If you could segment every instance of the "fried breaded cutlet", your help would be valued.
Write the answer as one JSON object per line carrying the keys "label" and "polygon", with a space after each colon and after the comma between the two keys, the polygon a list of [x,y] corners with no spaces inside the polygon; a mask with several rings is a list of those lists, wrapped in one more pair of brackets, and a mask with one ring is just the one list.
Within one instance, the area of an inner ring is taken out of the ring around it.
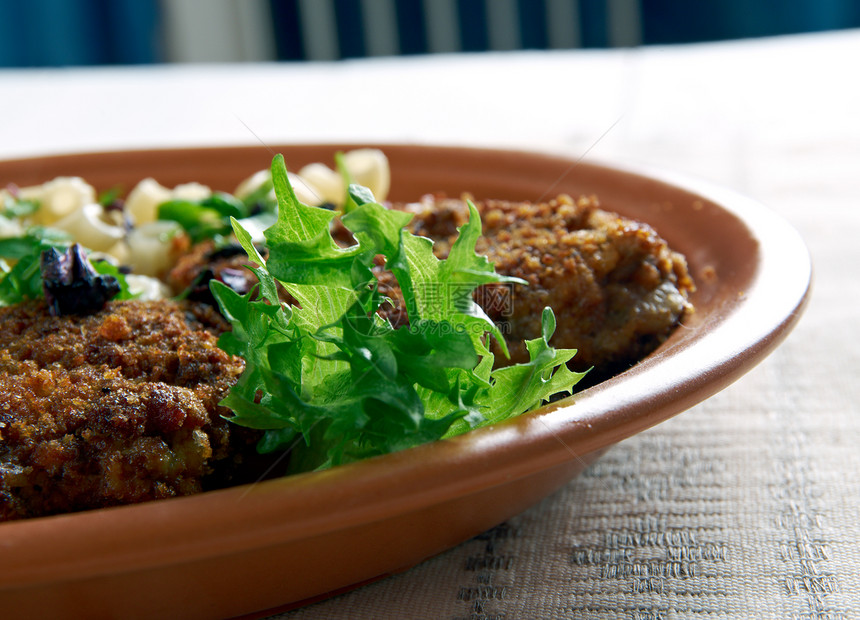
{"label": "fried breaded cutlet", "polygon": [[221,467],[230,468],[244,431],[220,417],[229,411],[217,405],[242,372],[245,363],[217,348],[216,337],[227,325],[210,307],[168,301],[154,302],[110,302],[105,309],[91,316],[52,317],[43,302],[32,302],[0,309],[0,520],[39,516],[191,494],[202,490],[205,479]]}
{"label": "fried breaded cutlet", "polygon": [[[474,202],[482,218],[483,234],[476,249],[494,263],[498,273],[523,279],[528,285],[493,285],[478,288],[475,300],[499,326],[509,344],[512,364],[528,360],[523,341],[541,336],[541,312],[546,305],[554,309],[558,325],[551,345],[579,350],[568,366],[580,372],[592,368],[588,381],[607,378],[643,358],[665,340],[686,313],[692,310],[687,296],[695,289],[683,256],[671,250],[650,226],[601,209],[595,197],[582,197],[576,200],[564,194],[550,201],[538,203],[491,200]],[[416,203],[397,206],[414,214],[410,227],[414,233],[434,239],[436,256],[446,257],[459,228],[469,219],[465,200],[428,195]],[[382,277],[384,292],[398,301],[400,295],[390,278]],[[497,354],[497,363],[505,362]]]}

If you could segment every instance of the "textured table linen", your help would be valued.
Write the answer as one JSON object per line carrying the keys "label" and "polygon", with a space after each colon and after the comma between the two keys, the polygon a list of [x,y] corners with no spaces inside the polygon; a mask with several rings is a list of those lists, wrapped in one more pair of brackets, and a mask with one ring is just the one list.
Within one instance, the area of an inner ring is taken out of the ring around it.
{"label": "textured table linen", "polygon": [[316,618],[626,618],[860,618],[860,386],[853,380],[860,372],[860,289],[860,85],[854,66],[860,55],[860,32],[851,32],[671,48],[450,56],[299,65],[189,66],[122,69],[0,71],[0,156],[155,146],[336,141],[444,143],[524,148],[598,160],[643,163],[712,180],[758,199],[789,220],[808,242],[815,268],[814,294],[800,325],[771,357],[735,384],[700,405],[614,447],[580,477],[525,513],[408,571],[277,617],[292,620]]}

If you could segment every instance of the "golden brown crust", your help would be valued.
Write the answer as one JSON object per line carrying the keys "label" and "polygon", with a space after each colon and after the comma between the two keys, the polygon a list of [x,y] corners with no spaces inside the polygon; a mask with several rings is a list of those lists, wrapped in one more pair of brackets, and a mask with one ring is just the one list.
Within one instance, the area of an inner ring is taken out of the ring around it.
{"label": "golden brown crust", "polygon": [[91,316],[50,317],[42,303],[28,303],[0,310],[0,520],[43,515],[150,500],[199,492],[205,476],[213,472],[214,463],[232,456],[231,429],[221,415],[228,412],[217,405],[243,370],[244,363],[216,347],[216,334],[224,324],[211,324],[209,311],[188,304],[130,301],[109,303],[105,310]]}
{"label": "golden brown crust", "polygon": [[[475,297],[501,328],[511,346],[511,363],[527,360],[525,348],[513,344],[539,337],[542,309],[548,305],[555,310],[558,326],[552,342],[553,346],[579,349],[571,366],[581,371],[595,366],[597,373],[605,376],[639,360],[665,339],[691,307],[686,297],[695,289],[683,256],[672,251],[650,226],[601,209],[596,198],[587,196],[574,200],[564,194],[550,201],[537,203],[490,200],[474,202],[482,218],[483,234],[476,249],[491,260],[500,274],[518,277],[528,282],[528,286],[515,285],[511,288],[496,285],[479,289]],[[419,203],[398,206],[415,214],[410,226],[414,232],[434,239],[437,256],[446,256],[459,228],[469,219],[465,200],[426,195]],[[385,278],[386,293],[396,295]]]}

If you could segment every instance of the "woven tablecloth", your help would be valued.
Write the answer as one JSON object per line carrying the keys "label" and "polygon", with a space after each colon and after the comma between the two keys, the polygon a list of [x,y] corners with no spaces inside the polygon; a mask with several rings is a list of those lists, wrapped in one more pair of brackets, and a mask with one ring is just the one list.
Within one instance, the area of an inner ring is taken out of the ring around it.
{"label": "woven tablecloth", "polygon": [[[586,131],[576,119],[578,98],[606,99],[618,112],[619,124],[594,148],[595,154],[630,157],[711,178],[756,197],[789,219],[802,233],[814,257],[815,293],[803,321],[777,352],[735,385],[684,414],[621,443],[562,490],[521,515],[404,574],[283,616],[292,620],[316,618],[604,618],[608,620],[706,617],[827,619],[860,617],[860,387],[852,380],[860,371],[860,81],[847,68],[860,57],[860,34],[835,36],[594,55],[621,83],[614,93],[600,93],[582,81],[568,102],[569,118],[559,129]],[[563,74],[533,97],[553,96]],[[570,80],[576,81],[576,63],[571,61]]]}
{"label": "woven tablecloth", "polygon": [[760,200],[795,224],[809,245],[815,268],[814,294],[805,316],[787,341],[768,359],[731,387],[679,416],[615,446],[581,476],[527,512],[408,571],[277,617],[292,620],[316,618],[566,618],[649,619],[682,617],[831,619],[860,617],[860,387],[852,380],[860,371],[860,203],[860,85],[855,66],[860,55],[860,31],[754,41],[628,50],[496,54],[350,62],[337,64],[227,66],[97,70],[0,72],[1,156],[136,146],[304,141],[401,141],[511,146],[606,160],[643,162],[713,180]]}

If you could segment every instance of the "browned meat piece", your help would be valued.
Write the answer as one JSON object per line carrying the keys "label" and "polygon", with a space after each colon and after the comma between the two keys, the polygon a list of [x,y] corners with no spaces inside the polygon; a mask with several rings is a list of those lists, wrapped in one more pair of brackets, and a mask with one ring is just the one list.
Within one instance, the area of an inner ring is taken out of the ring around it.
{"label": "browned meat piece", "polygon": [[149,302],[111,302],[103,311],[91,316],[51,317],[43,303],[31,303],[0,309],[0,521],[151,500],[199,492],[206,476],[237,458],[237,446],[250,438],[220,417],[228,411],[216,405],[243,371],[244,362],[221,351],[216,344],[216,334],[227,326],[211,309],[167,301]]}
{"label": "browned meat piece", "polygon": [[[529,285],[483,287],[476,292],[476,300],[500,326],[511,346],[511,362],[527,361],[527,352],[519,343],[539,336],[542,309],[549,305],[556,313],[558,326],[552,342],[553,346],[579,349],[570,366],[582,371],[594,366],[593,375],[602,379],[641,359],[659,345],[677,325],[684,313],[692,310],[686,296],[695,289],[683,257],[669,249],[665,242],[647,225],[601,210],[595,197],[585,197],[575,200],[563,195],[543,204],[519,203],[491,200],[475,203],[483,222],[483,236],[476,250],[493,261],[499,273],[525,279]],[[420,202],[397,207],[413,212],[412,231],[436,240],[435,251],[440,258],[446,256],[460,226],[468,220],[468,210],[463,200],[426,196]],[[383,287],[389,296],[399,296],[389,277],[383,276]],[[402,311],[394,309],[398,322],[403,322]]]}
{"label": "browned meat piece", "polygon": [[[539,337],[542,309],[548,305],[555,310],[558,325],[552,345],[579,350],[570,366],[580,371],[594,367],[588,382],[602,379],[628,367],[652,351],[668,336],[686,312],[691,310],[687,295],[695,289],[683,257],[672,251],[651,227],[600,209],[596,198],[584,197],[574,200],[564,194],[551,201],[536,204],[491,200],[475,202],[483,221],[483,234],[477,249],[495,263],[497,272],[525,279],[530,285],[486,286],[477,289],[475,299],[498,325],[510,343],[511,363],[528,360],[522,341]],[[468,220],[466,201],[427,195],[418,202],[393,206],[415,214],[409,229],[436,242],[434,250],[440,258],[446,256],[459,228]],[[207,267],[220,274],[226,266],[236,268],[248,259],[241,256],[208,258],[210,250],[198,248],[173,273],[173,282],[187,283]],[[392,274],[376,268],[381,293],[394,301],[381,310],[395,327],[409,323],[398,285]],[[343,246],[352,242],[348,232],[336,221],[332,234]]]}
{"label": "browned meat piece", "polygon": [[237,244],[218,249],[212,241],[205,241],[194,246],[178,260],[167,276],[167,284],[178,294],[194,285],[190,298],[214,304],[214,299],[208,293],[208,283],[210,279],[217,279],[223,282],[241,294],[247,293],[258,281],[253,273],[245,267],[252,264],[243,249]]}

